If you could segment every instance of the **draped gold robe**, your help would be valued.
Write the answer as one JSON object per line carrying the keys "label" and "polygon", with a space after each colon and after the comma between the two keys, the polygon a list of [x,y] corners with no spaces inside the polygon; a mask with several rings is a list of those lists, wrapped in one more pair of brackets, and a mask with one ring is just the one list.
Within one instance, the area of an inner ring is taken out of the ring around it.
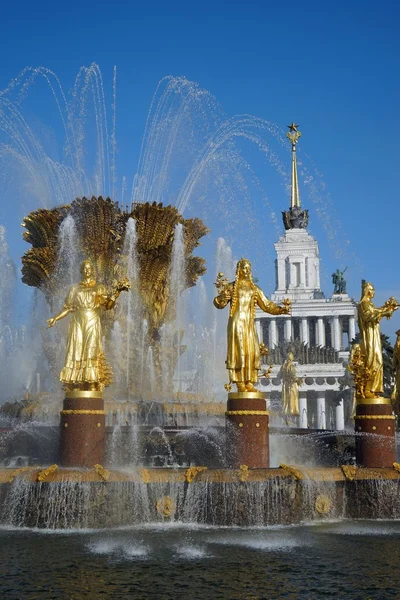
{"label": "draped gold robe", "polygon": [[100,316],[101,307],[105,305],[108,298],[105,287],[94,282],[89,285],[82,282],[72,286],[65,302],[64,309],[72,313],[69,325],[65,363],[60,375],[60,381],[66,384],[102,383],[102,363],[104,359],[102,343],[102,330]]}
{"label": "draped gold robe", "polygon": [[282,382],[282,393],[283,413],[287,415],[297,416],[300,414],[299,409],[299,397],[298,382],[299,380],[297,376],[295,367],[292,361],[288,359],[284,363],[281,368]]}
{"label": "draped gold robe", "polygon": [[395,370],[395,383],[393,391],[391,398],[395,414],[398,415],[400,414],[400,334],[396,334],[398,335],[396,342],[394,346],[393,359],[393,366]]}
{"label": "draped gold robe", "polygon": [[365,388],[374,393],[383,393],[383,364],[379,322],[382,318],[381,309],[375,307],[370,298],[363,298],[358,305],[358,322],[361,340],[360,345],[362,354],[365,356],[366,362],[365,366],[370,369],[371,374]]}
{"label": "draped gold robe", "polygon": [[225,292],[214,298],[214,304],[217,308],[222,309],[232,302],[235,284],[237,286],[235,306],[233,314],[229,316],[227,328],[227,336],[228,340],[226,366],[229,371],[230,382],[249,382],[256,383],[258,379],[258,372],[260,368],[260,357],[259,342],[254,319],[256,306],[260,307],[263,311],[272,314],[281,314],[280,307],[268,299],[259,287],[253,284],[252,286],[233,282],[226,285]]}

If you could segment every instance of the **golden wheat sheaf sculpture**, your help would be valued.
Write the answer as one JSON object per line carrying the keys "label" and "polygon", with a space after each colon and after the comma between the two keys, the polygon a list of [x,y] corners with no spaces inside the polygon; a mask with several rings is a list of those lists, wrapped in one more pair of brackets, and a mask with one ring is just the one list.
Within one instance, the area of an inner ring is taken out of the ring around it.
{"label": "golden wheat sheaf sculpture", "polygon": [[185,261],[185,276],[184,289],[196,285],[197,278],[206,272],[205,259],[192,255],[193,250],[200,245],[200,239],[210,231],[200,219],[184,219],[175,207],[155,203],[135,204],[126,211],[109,198],[96,197],[88,198],[76,198],[71,204],[50,209],[40,209],[29,214],[23,221],[24,232],[22,237],[32,246],[22,257],[22,279],[25,284],[41,289],[50,305],[55,295],[59,293],[63,283],[58,272],[60,245],[59,234],[61,223],[69,214],[73,217],[76,230],[77,247],[75,251],[82,258],[89,258],[95,266],[98,280],[109,286],[123,273],[127,258],[124,254],[124,246],[126,227],[129,217],[136,221],[137,255],[139,266],[139,281],[135,283],[142,299],[143,317],[148,321],[150,337],[157,337],[157,332],[165,321],[173,318],[174,308],[170,303],[169,282],[175,227],[179,223],[183,224]]}

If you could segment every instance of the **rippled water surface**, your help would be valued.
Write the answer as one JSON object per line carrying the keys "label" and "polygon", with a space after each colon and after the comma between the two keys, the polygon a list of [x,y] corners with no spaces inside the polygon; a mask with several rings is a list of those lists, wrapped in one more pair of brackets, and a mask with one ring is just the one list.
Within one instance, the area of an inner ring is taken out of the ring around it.
{"label": "rippled water surface", "polygon": [[352,521],[305,526],[249,529],[193,527],[176,524],[96,531],[53,532],[0,529],[0,599],[66,599],[95,598],[174,599],[313,599],[326,598],[362,600],[400,598],[400,522],[356,522]]}

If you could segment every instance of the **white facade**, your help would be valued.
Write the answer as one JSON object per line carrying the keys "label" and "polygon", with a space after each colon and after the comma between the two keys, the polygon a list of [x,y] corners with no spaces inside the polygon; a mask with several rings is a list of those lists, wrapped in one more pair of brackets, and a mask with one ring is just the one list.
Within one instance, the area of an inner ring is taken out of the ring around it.
{"label": "white facade", "polygon": [[289,297],[292,299],[310,299],[314,298],[315,292],[321,292],[320,287],[320,275],[319,252],[318,245],[315,239],[304,229],[290,229],[274,244],[277,255],[276,264],[276,287],[274,297],[274,301],[278,302],[285,297]]}
{"label": "white facade", "polygon": [[[339,380],[345,373],[345,367],[341,361],[348,362],[350,343],[355,336],[356,312],[356,303],[346,294],[334,294],[330,297],[326,298],[321,290],[320,283],[320,263],[318,243],[305,229],[288,229],[274,246],[277,254],[276,265],[276,287],[270,299],[279,304],[285,298],[292,300],[292,310],[290,315],[278,316],[269,315],[259,310],[256,316],[260,338],[270,349],[289,342],[302,341],[313,360],[307,363],[297,365],[297,375],[305,380],[300,389],[300,409],[299,426],[323,429],[344,429],[344,404],[339,395]],[[281,365],[274,365],[270,380],[261,379],[260,390],[267,392],[267,397],[272,400],[275,394],[281,391],[282,383],[277,377]],[[319,362],[316,347],[331,348],[336,352],[331,352],[329,361]]]}

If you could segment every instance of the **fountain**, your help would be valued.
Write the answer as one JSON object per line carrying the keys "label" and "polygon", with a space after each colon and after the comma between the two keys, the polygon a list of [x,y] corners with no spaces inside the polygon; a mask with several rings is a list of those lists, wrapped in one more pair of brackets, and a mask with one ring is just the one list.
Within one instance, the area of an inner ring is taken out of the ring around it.
{"label": "fountain", "polygon": [[[46,411],[53,427],[51,445],[60,449],[58,458],[37,460],[42,464],[11,464],[0,470],[0,517],[3,523],[42,528],[92,528],[172,521],[244,526],[299,523],[305,519],[400,517],[400,507],[396,501],[400,478],[400,466],[395,462],[394,419],[389,402],[374,388],[374,402],[365,401],[371,370],[366,345],[354,351],[351,366],[357,389],[356,436],[358,464],[305,466],[282,463],[270,469],[269,448],[271,433],[265,395],[255,387],[258,377],[268,378],[270,369],[261,367],[260,356],[268,355],[265,346],[259,347],[254,321],[256,305],[273,314],[289,314],[290,302],[271,303],[252,279],[250,262],[240,259],[234,280],[232,251],[221,237],[217,245],[217,309],[230,305],[228,340],[236,351],[228,354],[228,398],[226,407],[221,370],[224,352],[218,335],[220,320],[214,311],[210,326],[199,330],[195,314],[188,324],[183,314],[207,311],[206,289],[200,278],[205,272],[205,260],[192,254],[209,230],[202,219],[183,217],[197,185],[202,200],[212,177],[216,180],[223,204],[232,191],[219,174],[222,163],[235,173],[234,182],[243,193],[247,224],[252,220],[241,168],[252,171],[233,144],[237,136],[255,141],[280,173],[286,174],[281,162],[260,136],[263,131],[281,140],[271,125],[248,116],[219,122],[209,96],[205,100],[217,126],[213,136],[207,129],[189,173],[180,183],[175,205],[163,206],[172,180],[178,179],[172,150],[184,127],[194,137],[189,108],[202,96],[183,79],[169,79],[159,104],[153,106],[147,123],[138,171],[127,203],[125,179],[118,202],[115,181],[115,137],[107,138],[104,127],[96,127],[100,141],[93,181],[85,175],[83,146],[83,111],[74,124],[71,106],[66,105],[67,165],[51,161],[32,133],[12,152],[30,173],[44,174],[38,187],[48,208],[34,209],[23,221],[25,241],[32,246],[23,256],[22,281],[35,289],[48,305],[37,313],[59,311],[70,288],[65,310],[70,313],[75,306],[77,289],[93,293],[92,311],[102,308],[101,333],[96,337],[96,356],[85,354],[64,365],[65,331],[42,329],[39,355],[46,357],[48,379],[52,382],[45,394],[41,390],[44,378],[40,372],[35,395],[30,388],[15,420],[33,429]],[[315,447],[312,434],[307,435],[307,412],[297,396],[298,408],[288,408],[288,416],[300,416],[301,429],[280,431]],[[305,224],[309,214],[294,203],[284,214],[285,227],[296,230]],[[76,84],[86,88],[99,72],[94,68],[81,72]],[[10,122],[9,105],[2,97],[1,126]],[[298,186],[296,156],[292,154],[292,191]],[[183,96],[182,109],[174,113],[172,91]],[[292,147],[296,145],[299,132],[293,123],[289,130]],[[381,314],[388,317],[398,305],[391,299]],[[65,398],[55,384],[62,368]],[[78,267],[82,260],[83,281],[76,285]],[[62,311],[48,321],[51,327],[63,316]],[[68,337],[68,347],[75,344],[73,326]],[[326,422],[326,410],[320,405],[320,422]],[[57,82],[53,94],[65,100]],[[28,132],[14,132],[19,143]],[[173,123],[168,137],[165,132],[167,123]],[[237,236],[239,249],[246,235]],[[161,110],[167,111],[160,127]],[[93,377],[81,373],[93,369]],[[201,180],[208,168],[209,179]],[[272,348],[269,357],[281,350]],[[111,198],[103,192],[109,186]]]}

